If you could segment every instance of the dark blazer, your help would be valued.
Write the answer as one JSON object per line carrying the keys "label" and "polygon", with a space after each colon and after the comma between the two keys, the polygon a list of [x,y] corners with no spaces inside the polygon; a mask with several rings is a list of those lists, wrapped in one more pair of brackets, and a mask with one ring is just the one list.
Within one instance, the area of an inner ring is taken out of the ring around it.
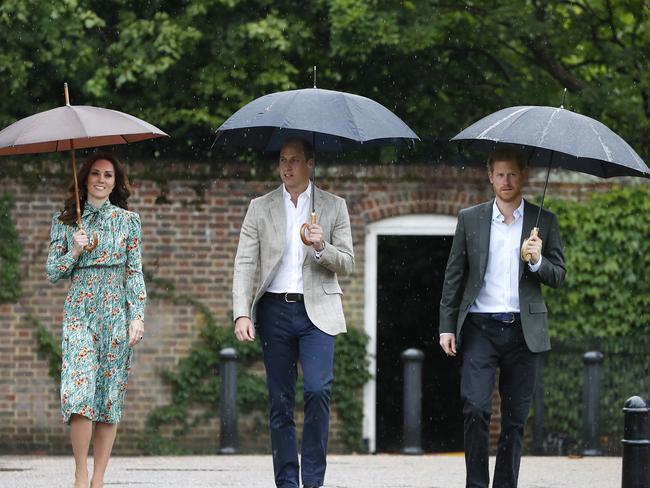
{"label": "dark blazer", "polygon": [[[456,230],[446,269],[441,301],[439,333],[456,333],[459,348],[461,346],[461,331],[470,307],[476,299],[483,285],[487,266],[493,205],[494,200],[460,211]],[[527,264],[520,260],[519,275],[519,294],[522,328],[528,348],[533,352],[542,352],[550,349],[547,308],[541,293],[541,283],[556,288],[562,284],[566,272],[564,263],[563,250],[557,219],[553,213],[542,210],[539,225],[539,236],[542,241],[542,262],[538,272],[531,272]],[[539,207],[525,201],[521,241],[528,237],[534,225]]]}

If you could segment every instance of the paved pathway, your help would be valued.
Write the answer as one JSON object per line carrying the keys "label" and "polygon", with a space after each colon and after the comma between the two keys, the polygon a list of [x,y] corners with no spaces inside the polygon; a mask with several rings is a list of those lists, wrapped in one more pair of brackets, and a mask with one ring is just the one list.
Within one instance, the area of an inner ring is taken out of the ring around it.
{"label": "paved pathway", "polygon": [[[239,455],[234,456],[140,457],[116,457],[111,460],[107,472],[105,488],[137,487],[142,488],[234,488],[238,487],[261,488],[273,488],[271,456]],[[462,488],[464,484],[464,461],[461,455],[436,455],[414,456],[384,455],[330,455],[328,459],[328,471],[325,488]],[[575,459],[563,457],[523,457],[519,488],[614,488],[621,486],[621,459],[614,457],[582,458]],[[0,456],[0,488],[72,488],[73,463],[71,457]]]}

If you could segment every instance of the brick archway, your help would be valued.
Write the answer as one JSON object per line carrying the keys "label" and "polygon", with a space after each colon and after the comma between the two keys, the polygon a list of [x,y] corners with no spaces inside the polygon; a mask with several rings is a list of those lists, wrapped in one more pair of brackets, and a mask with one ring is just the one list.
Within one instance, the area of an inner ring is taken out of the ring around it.
{"label": "brick archway", "polygon": [[481,195],[460,191],[454,188],[449,190],[431,189],[433,190],[420,189],[411,191],[397,190],[370,193],[358,203],[355,207],[364,223],[367,225],[387,218],[421,214],[432,215],[450,215],[455,217],[460,209],[482,201]]}

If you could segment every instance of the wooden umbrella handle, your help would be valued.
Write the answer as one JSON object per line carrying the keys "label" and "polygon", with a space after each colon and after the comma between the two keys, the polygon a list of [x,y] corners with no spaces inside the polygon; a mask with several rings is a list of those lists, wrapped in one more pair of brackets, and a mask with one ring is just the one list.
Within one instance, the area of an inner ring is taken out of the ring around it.
{"label": "wooden umbrella handle", "polygon": [[[530,253],[526,253],[525,250],[527,244],[529,240],[529,238],[525,238],[522,244],[521,251],[521,259],[525,262],[530,262],[531,258],[532,257]],[[533,234],[536,238],[537,237],[539,232],[539,228],[535,226],[532,230],[532,236]]]}
{"label": "wooden umbrella handle", "polygon": [[[309,246],[313,245],[313,241],[309,240],[306,236],[308,231],[308,228],[310,224],[304,223],[303,223],[300,229],[300,236],[302,241],[305,245]],[[311,215],[311,224],[316,224],[317,220],[316,212],[312,212]]]}
{"label": "wooden umbrella handle", "polygon": [[[74,184],[76,203],[76,207],[77,225],[79,230],[83,230],[83,226],[81,214],[77,174],[76,163],[76,157],[74,145],[74,140],[70,139]],[[96,232],[93,231],[90,243],[84,246],[84,250],[88,252],[92,251],[97,247],[99,240]],[[68,103],[68,97],[67,82],[65,86],[66,103]]]}

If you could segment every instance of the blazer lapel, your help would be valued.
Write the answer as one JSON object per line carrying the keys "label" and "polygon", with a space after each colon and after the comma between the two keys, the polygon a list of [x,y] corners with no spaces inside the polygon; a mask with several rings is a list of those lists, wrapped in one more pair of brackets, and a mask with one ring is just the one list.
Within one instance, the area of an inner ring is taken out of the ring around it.
{"label": "blazer lapel", "polygon": [[489,250],[492,215],[494,200],[493,200],[486,204],[479,217],[479,261],[480,277],[482,281],[486,271]]}
{"label": "blazer lapel", "polygon": [[271,194],[271,202],[268,211],[271,222],[275,230],[275,235],[279,235],[282,243],[282,250],[284,251],[286,244],[286,224],[285,211],[283,197],[283,190],[281,186]]}

